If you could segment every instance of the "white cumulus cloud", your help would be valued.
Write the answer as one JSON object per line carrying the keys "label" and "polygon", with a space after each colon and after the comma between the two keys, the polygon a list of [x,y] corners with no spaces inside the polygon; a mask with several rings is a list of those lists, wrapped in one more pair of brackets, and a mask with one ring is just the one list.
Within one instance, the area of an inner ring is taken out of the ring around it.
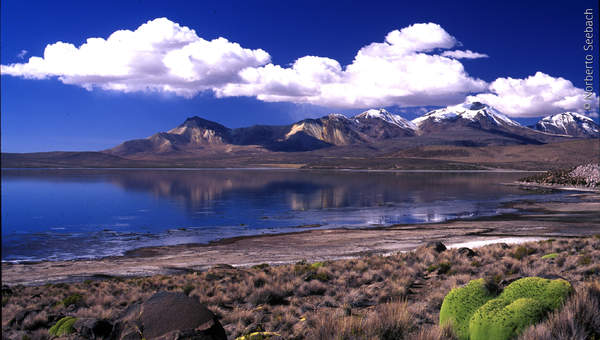
{"label": "white cumulus cloud", "polygon": [[43,57],[32,57],[25,63],[2,65],[2,74],[38,79],[57,76],[63,83],[74,84],[90,89],[94,87],[125,92],[140,91],[161,91],[189,97],[206,90],[239,80],[238,72],[244,68],[264,65],[270,61],[270,55],[261,49],[247,49],[224,38],[220,38],[209,41],[198,36],[194,30],[184,27],[165,18],[160,18],[146,22],[134,31],[120,30],[113,33],[106,39],[100,38],[90,38],[82,45],[78,47],[70,43],[58,42],[46,46]]}
{"label": "white cumulus cloud", "polygon": [[460,62],[454,59],[430,52],[453,47],[458,42],[440,26],[432,23],[414,25],[390,32],[383,43],[372,43],[360,49],[351,64],[343,67],[334,59],[312,56],[302,57],[295,61],[289,69],[270,64],[259,68],[247,69],[240,73],[244,82],[227,85],[215,91],[218,96],[255,96],[260,100],[273,102],[282,101],[300,103],[308,103],[322,106],[355,108],[396,105],[403,106],[440,105],[460,101],[467,94],[484,90],[488,86],[484,81],[470,77]]}
{"label": "white cumulus cloud", "polygon": [[261,49],[249,49],[223,38],[208,40],[199,37],[195,31],[164,18],[159,18],[147,22],[135,30],[118,30],[106,38],[90,38],[79,47],[69,43],[57,42],[46,46],[43,57],[32,57],[25,63],[2,65],[2,74],[37,79],[56,77],[64,83],[78,85],[88,89],[99,88],[124,92],[143,91],[170,92],[187,98],[209,89],[218,97],[241,96],[252,96],[264,101],[275,102],[281,101],[350,108],[396,105],[404,106],[437,105],[460,101],[466,95],[484,90],[487,85],[484,81],[470,77],[458,60],[439,54],[439,50],[452,48],[458,41],[438,25],[433,23],[416,24],[388,33],[384,42],[372,43],[360,49],[351,64],[344,67],[337,61],[326,57],[306,56],[299,58],[289,67],[271,64],[269,54]]}
{"label": "white cumulus cloud", "polygon": [[[94,88],[125,92],[150,91],[171,93],[188,98],[209,90],[218,97],[247,96],[270,102],[305,103],[328,107],[351,108],[381,107],[395,105],[405,107],[457,104],[465,99],[483,101],[512,116],[523,117],[545,115],[567,110],[582,112],[584,105],[584,92],[565,79],[552,77],[540,72],[525,79],[499,78],[490,84],[469,75],[459,59],[485,58],[487,55],[469,50],[450,50],[460,43],[439,25],[434,23],[420,23],[387,33],[384,42],[374,42],[359,49],[351,63],[345,66],[333,59],[320,56],[303,56],[286,66],[272,64],[270,55],[262,49],[251,49],[222,37],[211,40],[202,39],[194,30],[164,18],[147,21],[135,30],[118,30],[106,38],[90,38],[80,46],[60,41],[46,46],[42,57],[32,56],[25,62],[0,66],[2,74],[34,79],[55,77],[64,83],[78,85],[90,90]],[[18,55],[25,58],[26,50]]]}
{"label": "white cumulus cloud", "polygon": [[452,51],[443,51],[442,56],[448,57],[456,59],[472,59],[486,58],[490,57],[486,54],[478,53],[479,52],[474,52],[470,50],[456,50]]}
{"label": "white cumulus cloud", "polygon": [[553,77],[542,72],[538,72],[524,79],[506,78],[498,78],[489,85],[489,93],[481,93],[467,98],[472,101],[479,101],[495,107],[507,115],[514,117],[535,117],[569,111],[585,113],[585,103],[591,103],[594,110],[598,108],[598,97],[594,93],[590,99],[585,98],[586,93],[583,89],[575,87],[572,82],[561,77]]}

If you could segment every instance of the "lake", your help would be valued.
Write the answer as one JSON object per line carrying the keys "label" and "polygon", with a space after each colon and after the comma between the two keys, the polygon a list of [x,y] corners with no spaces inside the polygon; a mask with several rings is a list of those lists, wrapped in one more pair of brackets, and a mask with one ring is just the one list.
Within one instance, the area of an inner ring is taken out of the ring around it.
{"label": "lake", "polygon": [[439,222],[451,219],[494,215],[512,211],[502,207],[502,203],[522,199],[540,200],[561,199],[564,193],[541,194],[502,184],[516,180],[528,174],[515,172],[394,172],[250,169],[151,169],[84,169],[78,170],[12,169],[2,171],[2,261],[28,261],[91,258],[123,254],[127,250],[149,246],[200,243],[235,236],[298,231],[308,228],[368,227],[407,223]]}

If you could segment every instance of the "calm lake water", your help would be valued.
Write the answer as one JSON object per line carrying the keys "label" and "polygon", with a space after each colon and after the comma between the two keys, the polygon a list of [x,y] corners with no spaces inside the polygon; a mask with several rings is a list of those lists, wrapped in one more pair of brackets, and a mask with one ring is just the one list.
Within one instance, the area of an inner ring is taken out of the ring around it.
{"label": "calm lake water", "polygon": [[399,172],[304,171],[292,170],[57,170],[2,170],[2,261],[54,260],[97,257],[122,254],[127,250],[145,246],[201,243],[232,236],[297,231],[299,227],[314,224],[321,228],[378,226],[400,223],[420,223],[498,214],[509,210],[501,208],[501,203],[523,198],[541,200],[561,198],[562,193],[539,194],[500,184],[513,181],[526,175],[522,173]]}

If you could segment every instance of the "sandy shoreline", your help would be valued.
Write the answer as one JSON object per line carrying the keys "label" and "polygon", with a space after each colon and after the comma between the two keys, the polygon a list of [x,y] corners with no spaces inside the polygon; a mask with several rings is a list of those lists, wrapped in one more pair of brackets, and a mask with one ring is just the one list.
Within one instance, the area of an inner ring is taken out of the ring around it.
{"label": "sandy shoreline", "polygon": [[507,207],[516,209],[520,212],[469,220],[457,220],[446,222],[415,225],[396,225],[388,227],[360,229],[334,229],[306,230],[290,233],[237,237],[204,244],[191,244],[145,248],[129,251],[125,256],[111,257],[93,260],[80,260],[14,264],[2,262],[2,283],[10,285],[39,285],[47,283],[79,281],[87,279],[120,276],[143,276],[205,270],[219,264],[238,266],[250,266],[261,263],[280,264],[296,262],[302,259],[317,261],[349,258],[369,254],[385,254],[411,250],[430,241],[441,241],[450,246],[457,244],[462,245],[478,246],[495,242],[506,242],[508,238],[516,242],[544,238],[581,237],[600,233],[600,193],[596,192],[572,193],[573,202],[541,202],[521,201],[509,203]]}

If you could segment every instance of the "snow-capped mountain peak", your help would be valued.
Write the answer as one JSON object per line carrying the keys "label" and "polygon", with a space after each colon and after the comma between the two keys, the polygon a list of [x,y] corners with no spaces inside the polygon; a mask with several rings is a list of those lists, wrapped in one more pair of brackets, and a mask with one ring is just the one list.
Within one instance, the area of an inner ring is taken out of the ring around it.
{"label": "snow-capped mountain peak", "polygon": [[393,114],[384,109],[371,109],[357,115],[353,117],[356,122],[359,122],[360,120],[373,119],[379,119],[389,123],[400,127],[404,129],[408,129],[415,130],[416,126],[410,121],[405,119],[399,115]]}
{"label": "snow-capped mountain peak", "polygon": [[485,104],[478,102],[466,102],[464,103],[436,110],[431,111],[422,116],[411,121],[418,127],[427,121],[439,122],[461,118],[473,121],[483,118],[498,125],[520,126],[520,124],[512,120],[495,109]]}
{"label": "snow-capped mountain peak", "polygon": [[575,112],[566,112],[547,116],[541,119],[534,127],[537,130],[550,133],[568,135],[578,137],[598,136],[600,133],[600,127],[593,119]]}
{"label": "snow-capped mountain peak", "polygon": [[334,119],[340,119],[344,120],[348,119],[345,115],[338,113],[332,113],[326,116],[329,118]]}

